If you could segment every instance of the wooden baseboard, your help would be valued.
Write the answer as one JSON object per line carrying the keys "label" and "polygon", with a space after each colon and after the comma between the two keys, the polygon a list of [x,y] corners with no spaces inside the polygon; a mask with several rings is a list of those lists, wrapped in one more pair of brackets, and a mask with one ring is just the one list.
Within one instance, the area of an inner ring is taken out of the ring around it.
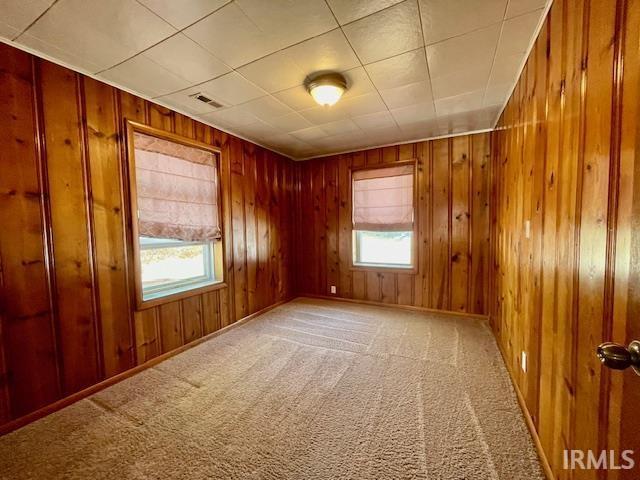
{"label": "wooden baseboard", "polygon": [[556,480],[547,457],[546,453],[543,448],[533,419],[529,411],[524,397],[516,381],[515,376],[506,356],[504,351],[497,338],[496,339],[497,345],[507,370],[526,424],[530,432],[543,470],[547,480]]}
{"label": "wooden baseboard", "polygon": [[174,356],[241,325],[281,305],[291,301],[292,297],[277,302],[218,330],[182,346],[153,358],[144,363],[123,372],[54,402],[26,415],[10,421],[0,426],[0,436],[7,434],[39,419],[64,408],[72,404],[106,388],[133,376],[166,360]]}
{"label": "wooden baseboard", "polygon": [[479,320],[488,321],[488,316],[486,315],[452,311],[448,310],[441,310],[424,307],[421,307],[409,305],[385,303],[381,302],[346,298],[342,297],[321,295],[314,294],[300,293],[298,297],[314,298],[339,301],[344,302],[369,305],[399,309],[446,315],[460,317],[464,317]]}

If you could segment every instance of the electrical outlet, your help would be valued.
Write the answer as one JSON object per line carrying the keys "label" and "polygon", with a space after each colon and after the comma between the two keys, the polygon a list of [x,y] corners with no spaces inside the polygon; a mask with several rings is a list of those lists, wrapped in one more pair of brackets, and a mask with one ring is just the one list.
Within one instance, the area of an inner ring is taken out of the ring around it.
{"label": "electrical outlet", "polygon": [[336,286],[334,285],[333,284],[330,288],[331,295],[332,294],[336,294],[337,292]]}
{"label": "electrical outlet", "polygon": [[525,238],[529,239],[531,236],[531,224],[530,220],[526,220],[524,225],[525,233]]}
{"label": "electrical outlet", "polygon": [[526,374],[527,370],[527,353],[524,351],[522,351],[521,354],[521,367],[524,373],[525,372]]}

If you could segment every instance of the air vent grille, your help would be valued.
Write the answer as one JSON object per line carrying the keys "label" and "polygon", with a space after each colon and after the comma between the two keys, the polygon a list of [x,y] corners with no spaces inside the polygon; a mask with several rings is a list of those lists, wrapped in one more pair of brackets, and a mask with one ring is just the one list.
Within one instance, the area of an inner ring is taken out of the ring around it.
{"label": "air vent grille", "polygon": [[190,95],[190,97],[207,104],[215,108],[221,108],[223,105],[211,99],[205,95],[201,93],[198,93]]}

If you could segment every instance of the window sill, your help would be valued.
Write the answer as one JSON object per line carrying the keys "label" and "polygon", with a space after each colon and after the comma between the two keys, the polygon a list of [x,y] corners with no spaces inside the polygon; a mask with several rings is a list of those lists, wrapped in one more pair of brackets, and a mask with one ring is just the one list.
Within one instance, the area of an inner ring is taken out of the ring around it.
{"label": "window sill", "polygon": [[222,289],[227,287],[227,283],[223,281],[222,282],[214,283],[195,288],[174,293],[165,296],[144,300],[137,299],[137,303],[136,308],[138,311],[147,309],[179,300],[202,294],[208,292]]}
{"label": "window sill", "polygon": [[406,267],[397,265],[371,264],[351,264],[350,270],[355,271],[392,273],[417,274],[417,267],[411,265]]}

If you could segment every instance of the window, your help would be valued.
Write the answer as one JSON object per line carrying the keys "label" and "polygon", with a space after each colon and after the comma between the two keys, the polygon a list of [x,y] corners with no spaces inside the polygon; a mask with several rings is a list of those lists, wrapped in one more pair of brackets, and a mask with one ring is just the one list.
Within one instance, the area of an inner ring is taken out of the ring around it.
{"label": "window", "polygon": [[353,266],[360,267],[412,269],[415,263],[414,244],[414,164],[404,164],[381,168],[353,170],[352,177]]}
{"label": "window", "polygon": [[160,132],[141,125],[129,123],[129,163],[132,213],[137,246],[134,250],[135,256],[137,297],[138,307],[151,306],[161,301],[171,300],[215,287],[223,282],[222,234],[220,224],[220,195],[218,177],[218,156],[216,150],[203,144]]}
{"label": "window", "polygon": [[155,238],[140,236],[140,252],[141,272],[144,300],[155,298],[214,283],[221,277],[221,272],[215,273],[214,253],[213,242],[192,242],[160,238]]}

